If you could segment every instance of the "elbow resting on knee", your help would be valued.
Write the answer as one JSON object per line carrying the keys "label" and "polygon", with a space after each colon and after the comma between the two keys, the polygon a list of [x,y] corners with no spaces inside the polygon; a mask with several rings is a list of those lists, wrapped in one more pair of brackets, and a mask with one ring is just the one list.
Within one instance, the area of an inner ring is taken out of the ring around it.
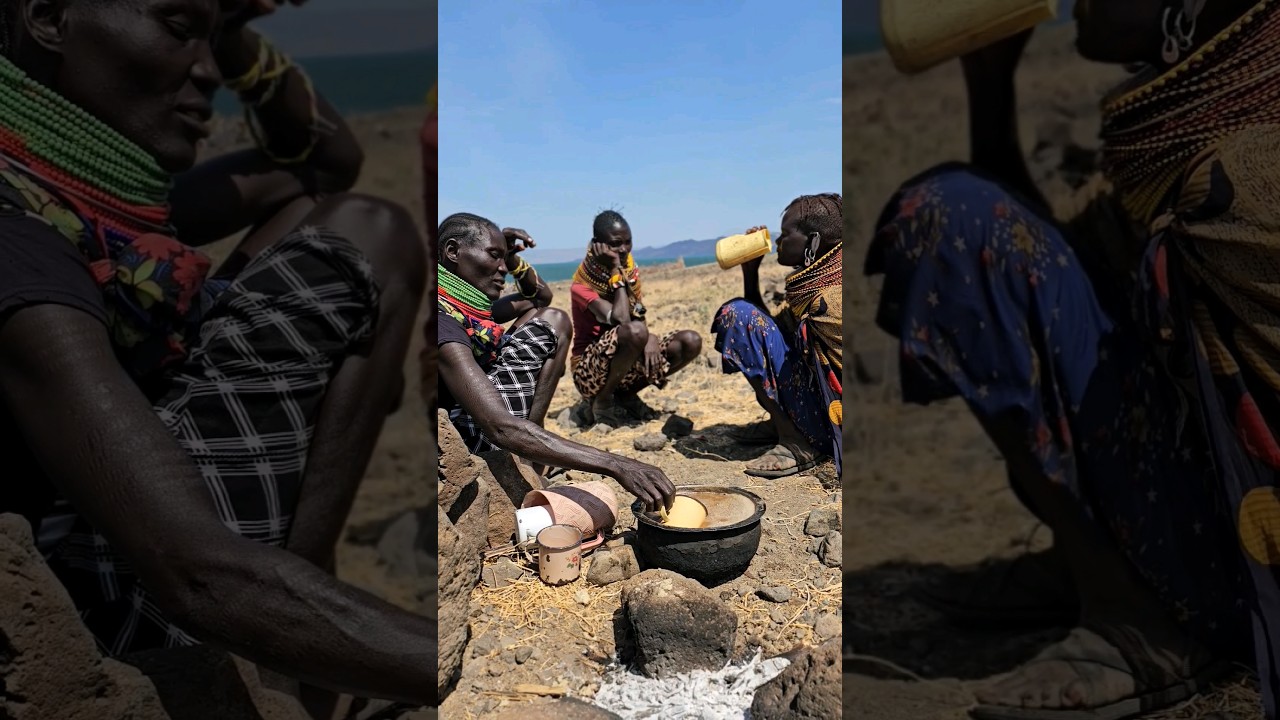
{"label": "elbow resting on knee", "polygon": [[648,341],[649,333],[647,326],[643,322],[637,321],[629,321],[618,325],[618,343],[633,345],[631,346],[642,345]]}
{"label": "elbow resting on knee", "polygon": [[350,191],[356,184],[360,176],[365,158],[363,151],[359,146],[353,145],[339,154],[332,154],[324,159],[324,165],[314,168],[317,189],[322,193],[327,195]]}

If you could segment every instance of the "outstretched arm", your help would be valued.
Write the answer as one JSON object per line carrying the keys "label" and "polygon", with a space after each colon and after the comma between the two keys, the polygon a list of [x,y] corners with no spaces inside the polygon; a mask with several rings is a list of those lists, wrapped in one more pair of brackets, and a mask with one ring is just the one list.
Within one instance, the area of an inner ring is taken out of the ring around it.
{"label": "outstretched arm", "polygon": [[675,486],[655,467],[570,441],[546,430],[537,424],[511,414],[489,379],[475,361],[470,348],[460,343],[451,343],[440,346],[439,359],[440,377],[464,410],[494,444],[523,458],[545,465],[601,474],[615,478],[622,486],[653,507],[662,502],[669,508]]}
{"label": "outstretched arm", "polygon": [[17,418],[24,439],[61,492],[130,561],[161,607],[176,622],[193,635],[270,668],[324,687],[359,695],[430,704],[436,703],[437,625],[342,583],[288,551],[241,538],[222,525],[201,475],[115,359],[104,325],[84,312],[57,305],[40,305],[17,311],[0,326],[0,400]]}

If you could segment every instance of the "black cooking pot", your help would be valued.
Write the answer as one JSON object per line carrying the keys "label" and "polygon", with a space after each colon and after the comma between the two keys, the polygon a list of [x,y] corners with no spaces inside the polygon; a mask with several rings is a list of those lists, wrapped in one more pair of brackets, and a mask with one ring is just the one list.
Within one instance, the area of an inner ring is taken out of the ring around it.
{"label": "black cooking pot", "polygon": [[764,501],[757,495],[739,488],[723,486],[691,486],[680,488],[677,494],[694,496],[696,500],[699,494],[735,494],[743,497],[755,507],[748,516],[731,524],[702,528],[677,528],[665,526],[656,512],[645,512],[639,501],[631,506],[637,521],[636,548],[645,569],[660,568],[671,570],[710,587],[736,579],[746,570],[758,550],[761,533],[760,522],[766,508]]}

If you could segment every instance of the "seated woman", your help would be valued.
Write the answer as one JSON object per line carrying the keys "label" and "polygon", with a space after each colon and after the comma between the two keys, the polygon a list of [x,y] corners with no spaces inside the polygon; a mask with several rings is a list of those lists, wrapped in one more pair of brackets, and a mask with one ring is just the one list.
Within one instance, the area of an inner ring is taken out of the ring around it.
{"label": "seated woman", "polygon": [[510,242],[491,220],[465,213],[448,216],[439,228],[438,345],[439,349],[440,403],[473,453],[501,448],[537,464],[608,475],[653,508],[672,505],[674,486],[657,467],[565,440],[541,427],[556,386],[562,375],[572,329],[565,313],[555,308],[535,307],[524,298],[506,305],[522,311],[511,327],[504,327],[495,316],[512,252]]}
{"label": "seated woman", "polygon": [[831,456],[840,472],[842,439],[842,236],[843,228],[842,199],[839,193],[797,197],[784,211],[777,250],[778,263],[796,268],[786,279],[784,308],[774,318],[767,310],[758,285],[761,257],[743,264],[744,298],[731,300],[719,309],[712,325],[724,373],[743,373],[755,392],[758,404],[769,413],[769,423],[754,426],[739,439],[776,443],[772,449],[746,466],[746,474],[767,478],[788,477],[813,467],[822,459]]}
{"label": "seated woman", "polygon": [[637,393],[647,386],[664,387],[669,376],[684,367],[701,353],[701,337],[693,330],[672,331],[660,337],[648,331],[639,270],[631,256],[632,234],[627,221],[617,211],[603,211],[593,221],[593,237],[586,256],[575,273],[571,289],[571,307],[575,337],[571,362],[572,377],[576,387],[589,404],[593,421],[617,426],[625,421],[622,410],[638,416],[645,411]]}
{"label": "seated woman", "polygon": [[1214,3],[1136,0],[1128,3],[1076,3],[1079,51],[1089,59],[1147,66],[1106,99],[1103,108],[1103,179],[1090,185],[1088,209],[1061,226],[1052,221],[1017,146],[1013,74],[1027,40],[1025,34],[965,59],[975,167],[945,166],[908,182],[886,207],[867,260],[868,273],[885,275],[878,323],[901,340],[903,399],[922,404],[960,395],[1005,457],[1015,494],[1050,527],[1080,599],[1078,627],[1021,669],[979,691],[978,717],[1077,717],[1088,708],[1123,718],[1180,701],[1201,687],[1222,660],[1257,658],[1267,717],[1277,717],[1280,598],[1276,570],[1280,537],[1275,495],[1280,468],[1280,362],[1280,219],[1275,210],[1280,191],[1280,4],[1272,0],[1223,0]]}
{"label": "seated woman", "polygon": [[[498,358],[498,345],[504,335],[514,341],[513,331],[531,319],[563,317],[563,312],[548,308],[554,294],[534,269],[517,254],[535,244],[523,230],[507,228],[500,231],[503,241],[501,249],[488,247],[490,221],[467,212],[449,216],[438,230],[441,236],[448,233],[453,243],[450,251],[440,244],[439,284],[437,288],[437,350],[450,342],[475,345],[476,361],[489,372]],[[542,426],[557,384],[564,372],[566,345],[562,343],[554,352],[542,353],[530,347],[540,361],[534,374],[518,387],[512,386],[503,390],[503,398],[512,414]],[[498,448],[463,409],[448,394],[445,406],[472,453],[487,452]],[[516,293],[500,296],[509,273],[516,278]],[[474,257],[467,250],[477,250],[482,245],[488,256],[498,252],[502,258]],[[530,361],[525,352],[517,353],[522,361]],[[491,271],[490,275],[481,277],[474,273]],[[507,328],[506,324],[518,318],[518,322]]]}
{"label": "seated woman", "polygon": [[[0,4],[0,422],[5,471],[0,510],[28,517],[42,551],[106,654],[208,641],[284,674],[335,690],[424,704],[435,704],[436,624],[337,581],[332,575],[334,548],[386,414],[400,399],[402,367],[424,282],[425,260],[419,234],[405,210],[379,200],[342,194],[358,176],[362,155],[350,132],[298,68],[245,26],[264,5],[236,0],[67,2],[6,0]],[[195,165],[198,141],[207,136],[212,97],[224,80],[250,109],[258,147]],[[209,277],[210,260],[193,247],[244,230],[251,231],[216,276]]]}

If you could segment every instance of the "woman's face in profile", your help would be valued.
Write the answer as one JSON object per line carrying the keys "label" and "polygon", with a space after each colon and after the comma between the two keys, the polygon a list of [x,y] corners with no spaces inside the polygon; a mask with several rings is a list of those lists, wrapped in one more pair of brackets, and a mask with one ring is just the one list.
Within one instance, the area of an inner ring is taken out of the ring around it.
{"label": "woman's face in profile", "polygon": [[1156,62],[1160,59],[1163,34],[1161,25],[1165,6],[1162,0],[1076,0],[1074,10],[1077,27],[1077,49],[1084,58],[1101,62],[1117,64]]}
{"label": "woman's face in profile", "polygon": [[215,0],[74,0],[56,11],[55,4],[42,0],[19,0],[36,6],[44,14],[29,13],[28,33],[36,36],[35,41],[56,53],[59,60],[53,76],[54,89],[152,155],[165,170],[174,173],[188,169],[195,163],[198,141],[208,136],[208,122],[212,114],[212,97],[222,81],[213,56],[213,42],[219,28],[219,3]]}

